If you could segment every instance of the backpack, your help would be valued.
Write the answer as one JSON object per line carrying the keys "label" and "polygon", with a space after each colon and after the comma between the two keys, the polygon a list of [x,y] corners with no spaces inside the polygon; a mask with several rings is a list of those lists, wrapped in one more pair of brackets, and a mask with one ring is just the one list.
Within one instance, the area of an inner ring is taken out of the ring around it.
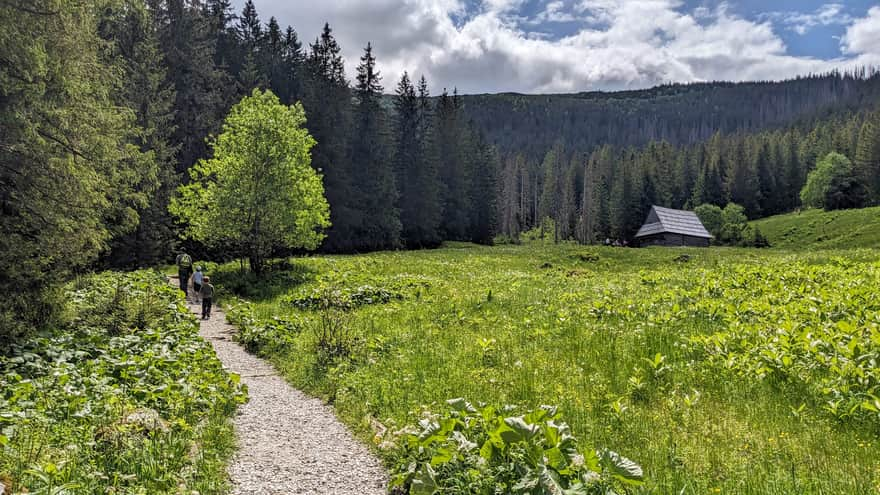
{"label": "backpack", "polygon": [[182,254],[178,262],[178,266],[181,268],[191,268],[192,264],[192,260],[190,256],[187,254]]}

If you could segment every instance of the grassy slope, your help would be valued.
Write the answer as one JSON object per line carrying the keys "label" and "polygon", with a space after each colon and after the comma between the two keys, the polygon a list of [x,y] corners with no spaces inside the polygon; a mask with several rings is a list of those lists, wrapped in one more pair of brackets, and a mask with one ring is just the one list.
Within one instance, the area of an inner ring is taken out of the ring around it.
{"label": "grassy slope", "polygon": [[[792,414],[805,399],[785,385],[727,376],[700,365],[700,356],[686,344],[686,336],[722,330],[714,321],[653,321],[637,312],[653,313],[652,307],[635,309],[640,303],[679,285],[710,283],[724,267],[791,266],[794,262],[825,263],[837,256],[877,262],[877,250],[800,254],[738,249],[693,250],[586,248],[537,244],[487,248],[456,244],[441,250],[307,258],[296,262],[292,270],[253,299],[258,318],[305,319],[304,329],[287,348],[268,350],[268,355],[294,385],[332,400],[342,419],[368,437],[364,419],[371,416],[396,426],[413,421],[410,412],[424,405],[437,409],[444,399],[461,396],[470,400],[529,405],[558,404],[578,435],[590,446],[612,448],[644,465],[653,493],[738,493],[743,494],[872,493],[880,479],[880,449],[874,433],[862,427],[838,423],[826,416],[819,402],[811,403],[804,413]],[[292,309],[285,301],[289,294],[307,294],[319,284],[351,288],[367,284],[381,286],[399,283],[421,282],[428,288],[410,290],[403,301],[357,309],[350,324],[368,342],[357,360],[326,369],[317,363],[310,326],[316,314]],[[671,368],[661,380],[647,379],[647,390],[636,399],[630,380],[656,352],[665,355]],[[592,308],[603,303],[624,315],[632,307],[636,318],[598,317]],[[231,283],[240,277],[230,264],[220,279]],[[693,256],[689,264],[672,261],[682,251]],[[598,253],[598,262],[580,258],[582,253]],[[615,402],[627,410],[614,413]]]}
{"label": "grassy slope", "polygon": [[880,207],[828,212],[813,209],[800,212],[770,217],[753,222],[769,240],[774,248],[792,249],[867,248],[880,248]]}

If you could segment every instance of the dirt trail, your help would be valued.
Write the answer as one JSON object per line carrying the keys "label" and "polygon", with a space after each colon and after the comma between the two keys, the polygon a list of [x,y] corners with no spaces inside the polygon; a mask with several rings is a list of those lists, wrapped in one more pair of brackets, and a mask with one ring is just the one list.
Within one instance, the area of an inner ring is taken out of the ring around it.
{"label": "dirt trail", "polygon": [[[236,329],[225,322],[225,315],[215,307],[210,320],[201,320],[200,335],[212,344],[219,358],[228,370],[240,374],[249,391],[249,402],[241,407],[234,421],[239,447],[228,469],[235,495],[272,495],[305,494],[352,495],[384,494],[388,478],[378,459],[341,424],[330,407],[288,385],[267,362],[248,353],[231,339]],[[200,316],[201,305],[189,304],[190,309]]]}

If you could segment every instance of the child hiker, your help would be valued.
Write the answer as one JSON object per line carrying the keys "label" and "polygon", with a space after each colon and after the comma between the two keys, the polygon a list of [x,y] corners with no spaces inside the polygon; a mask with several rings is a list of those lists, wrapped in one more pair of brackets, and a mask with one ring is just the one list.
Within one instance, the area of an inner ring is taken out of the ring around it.
{"label": "child hiker", "polygon": [[202,283],[199,294],[202,300],[202,319],[206,320],[210,319],[210,315],[212,304],[212,300],[214,292],[214,288],[210,281],[210,277],[205,276]]}
{"label": "child hiker", "polygon": [[193,283],[195,299],[196,303],[200,302],[200,295],[201,287],[203,283],[204,279],[203,268],[200,266],[198,266],[195,273],[193,275]]}

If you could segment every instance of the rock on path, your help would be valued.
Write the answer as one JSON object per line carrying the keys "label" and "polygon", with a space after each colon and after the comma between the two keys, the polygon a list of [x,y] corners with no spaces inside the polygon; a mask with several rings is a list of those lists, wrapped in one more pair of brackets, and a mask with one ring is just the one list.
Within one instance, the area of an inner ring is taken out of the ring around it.
{"label": "rock on path", "polygon": [[[332,409],[317,399],[308,396],[286,383],[267,362],[248,353],[231,339],[235,329],[226,323],[224,314],[215,308],[211,320],[201,320],[200,335],[212,344],[219,358],[227,369],[240,375],[249,392],[249,402],[240,407],[234,422],[239,449],[228,467],[234,495],[278,495],[301,494],[354,495],[384,494],[388,479],[380,463],[337,419]],[[192,312],[200,314],[200,305],[190,304]]]}

